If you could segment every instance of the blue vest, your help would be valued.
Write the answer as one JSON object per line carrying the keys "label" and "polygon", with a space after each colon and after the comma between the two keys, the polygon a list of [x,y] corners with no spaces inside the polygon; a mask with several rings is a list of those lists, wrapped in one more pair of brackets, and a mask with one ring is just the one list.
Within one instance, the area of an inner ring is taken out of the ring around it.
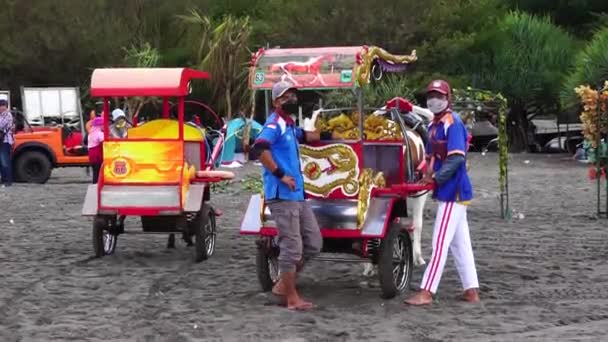
{"label": "blue vest", "polygon": [[[430,156],[438,151],[432,151],[432,145],[445,144],[447,152],[446,157],[456,153],[466,157],[467,151],[467,143],[468,133],[458,114],[450,112],[446,114],[437,123],[433,122],[429,127],[429,142],[426,149]],[[447,202],[455,202],[468,201],[473,198],[473,192],[471,183],[466,170],[466,163],[462,163],[457,170],[449,180],[435,189],[434,196],[437,200]],[[438,172],[442,165],[441,161],[436,159],[434,163],[434,172]]]}

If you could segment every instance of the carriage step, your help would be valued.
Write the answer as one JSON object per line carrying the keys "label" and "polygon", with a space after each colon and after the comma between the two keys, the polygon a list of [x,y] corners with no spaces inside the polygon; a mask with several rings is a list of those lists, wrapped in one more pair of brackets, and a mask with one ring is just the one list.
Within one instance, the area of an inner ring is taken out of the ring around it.
{"label": "carriage step", "polygon": [[161,235],[178,234],[182,234],[182,231],[152,231],[148,232],[144,231],[125,231],[120,235],[124,234],[129,235]]}
{"label": "carriage step", "polygon": [[366,263],[370,262],[370,260],[365,258],[348,256],[338,256],[318,255],[320,256],[313,257],[312,260],[321,261],[339,262],[356,263]]}

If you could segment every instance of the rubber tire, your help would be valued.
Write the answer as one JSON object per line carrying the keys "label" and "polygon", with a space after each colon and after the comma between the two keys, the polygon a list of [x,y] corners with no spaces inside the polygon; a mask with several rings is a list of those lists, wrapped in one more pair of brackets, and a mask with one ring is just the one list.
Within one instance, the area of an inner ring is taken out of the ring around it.
{"label": "rubber tire", "polygon": [[217,222],[214,214],[211,208],[207,207],[210,209],[206,212],[208,212],[209,222],[212,228],[213,234],[213,245],[211,251],[207,250],[208,257],[211,257],[214,253],[215,248],[216,244],[217,234]]}
{"label": "rubber tire", "polygon": [[193,222],[194,247],[193,254],[193,262],[198,263],[208,259],[206,244],[206,235],[205,226],[209,218],[210,207],[204,203],[200,211],[197,215]]}
{"label": "rubber tire", "polygon": [[[37,151],[26,151],[19,155],[15,163],[15,168],[14,168],[16,179],[21,182],[40,184],[43,184],[47,182],[51,175],[52,169],[52,165],[51,161],[44,153]],[[40,174],[33,176],[27,174],[25,170],[28,163],[32,162],[38,162],[41,166],[41,170]]]}
{"label": "rubber tire", "polygon": [[393,247],[396,239],[402,238],[405,242],[406,253],[410,254],[406,265],[405,264],[407,275],[406,282],[402,289],[407,289],[412,278],[413,264],[413,252],[412,243],[408,233],[395,225],[390,225],[388,228],[384,238],[381,242],[378,257],[378,274],[380,285],[382,298],[387,299],[395,297],[399,291],[394,283],[393,276]]}
{"label": "rubber tire", "polygon": [[107,227],[107,223],[106,220],[100,217],[95,217],[93,223],[92,238],[94,253],[94,257],[100,258],[106,255],[110,255],[114,253],[117,243],[117,236],[115,242],[111,251],[107,252],[104,249],[104,243],[103,239],[104,235],[104,231]]}
{"label": "rubber tire", "polygon": [[270,277],[269,257],[265,249],[258,247],[256,257],[256,270],[257,276],[263,292],[267,292],[272,290],[272,289],[275,284],[272,280],[271,275]]}

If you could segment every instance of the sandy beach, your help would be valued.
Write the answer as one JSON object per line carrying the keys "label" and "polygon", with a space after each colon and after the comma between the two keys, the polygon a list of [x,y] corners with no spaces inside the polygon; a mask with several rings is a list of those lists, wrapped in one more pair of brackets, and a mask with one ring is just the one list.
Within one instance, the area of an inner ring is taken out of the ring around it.
{"label": "sandy beach", "polygon": [[[451,258],[448,262],[435,303],[429,308],[410,308],[401,303],[404,297],[419,285],[424,267],[415,268],[411,290],[392,300],[381,300],[376,280],[362,277],[362,265],[312,262],[299,279],[302,294],[319,305],[314,311],[303,313],[290,312],[273,304],[269,294],[261,292],[256,276],[254,237],[239,236],[238,228],[249,198],[238,181],[225,191],[212,195],[212,203],[225,212],[218,220],[219,233],[215,253],[209,260],[195,265],[191,260],[191,251],[178,238],[177,249],[166,250],[166,235],[121,235],[114,255],[98,259],[92,257],[91,220],[80,216],[82,203],[89,178],[83,169],[57,169],[46,185],[18,184],[0,191],[0,341],[375,341],[600,341],[608,336],[608,220],[595,220],[595,184],[588,180],[586,167],[565,155],[520,154],[511,156],[510,177],[511,205],[515,215],[510,223],[499,218],[497,154],[471,154],[471,175],[476,195],[468,214],[481,288],[482,303],[478,305],[461,303],[457,298],[461,291],[458,277]],[[433,219],[426,219],[424,225],[422,245],[425,259],[429,261]],[[238,178],[259,172],[259,166],[250,165],[236,171]],[[128,218],[127,230],[139,230],[138,219]],[[434,218],[435,203],[430,201],[426,204]]]}

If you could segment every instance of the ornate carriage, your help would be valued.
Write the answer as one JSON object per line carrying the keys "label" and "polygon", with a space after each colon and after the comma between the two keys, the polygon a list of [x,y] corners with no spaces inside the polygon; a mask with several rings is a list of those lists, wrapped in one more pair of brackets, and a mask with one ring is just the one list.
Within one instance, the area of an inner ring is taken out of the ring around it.
{"label": "ornate carriage", "polygon": [[[341,139],[300,146],[301,165],[305,183],[305,193],[318,221],[324,241],[323,254],[317,259],[352,262],[371,262],[378,265],[378,273],[383,296],[389,298],[408,287],[413,267],[412,242],[407,230],[407,197],[413,193],[429,190],[424,186],[415,184],[416,174],[412,148],[419,137],[405,121],[404,115],[397,110],[364,108],[362,92],[371,79],[380,80],[383,73],[403,71],[416,60],[416,55],[394,56],[377,47],[350,47],[260,50],[254,56],[250,74],[250,84],[253,89],[266,92],[278,81],[289,80],[297,86],[299,91],[311,90],[316,92],[341,88],[354,90],[357,102],[353,107],[321,110],[321,116],[316,123],[318,128],[335,132]],[[251,198],[241,226],[241,235],[259,235],[258,246],[257,271],[263,290],[269,291],[277,279],[277,257],[279,252],[275,240],[277,229],[262,195],[255,194]],[[304,103],[300,108],[300,123],[306,107]],[[337,257],[348,253],[351,257]]]}

